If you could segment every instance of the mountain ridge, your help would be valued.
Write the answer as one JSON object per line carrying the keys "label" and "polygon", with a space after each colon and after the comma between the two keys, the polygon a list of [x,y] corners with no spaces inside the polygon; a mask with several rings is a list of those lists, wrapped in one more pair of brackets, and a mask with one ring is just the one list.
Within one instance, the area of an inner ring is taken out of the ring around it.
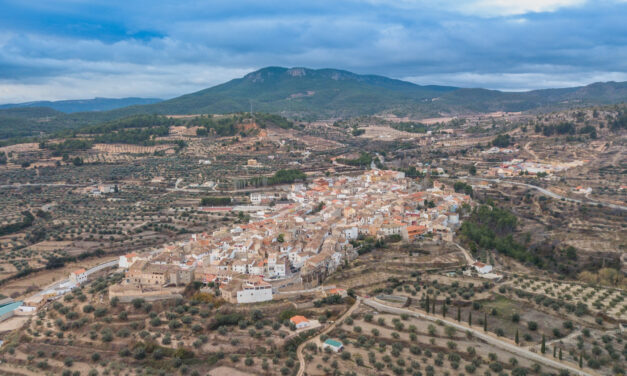
{"label": "mountain ridge", "polygon": [[423,85],[377,75],[363,75],[333,68],[315,69],[300,67],[266,67],[218,85],[170,99],[150,104],[137,104],[105,111],[62,113],[55,114],[40,107],[33,107],[31,113],[26,109],[0,109],[0,138],[23,137],[41,132],[49,133],[64,129],[73,129],[135,115],[149,114],[170,115],[231,113],[253,111],[277,114],[295,119],[309,120],[352,117],[385,113],[391,113],[416,119],[444,116],[456,116],[499,111],[515,112],[522,111],[547,112],[575,107],[613,104],[627,101],[627,82],[608,82],[568,88],[542,89],[523,92],[508,92],[477,88],[463,88],[451,86]]}
{"label": "mountain ridge", "polygon": [[32,101],[28,102],[0,104],[0,110],[16,108],[23,108],[46,107],[65,113],[101,111],[106,111],[129,106],[134,105],[152,104],[162,101],[162,99],[156,98],[127,97],[123,98],[114,98],[97,97],[90,99],[61,100],[57,101]]}

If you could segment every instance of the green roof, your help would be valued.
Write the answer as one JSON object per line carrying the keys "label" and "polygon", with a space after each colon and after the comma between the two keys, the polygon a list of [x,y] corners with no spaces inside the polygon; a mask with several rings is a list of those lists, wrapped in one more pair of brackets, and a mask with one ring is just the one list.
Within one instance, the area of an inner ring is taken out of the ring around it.
{"label": "green roof", "polygon": [[342,345],[342,343],[338,341],[331,339],[327,339],[324,343],[331,346],[336,347],[341,347]]}
{"label": "green roof", "polygon": [[22,305],[22,302],[20,301],[12,303],[0,307],[0,316],[1,316],[12,311],[16,309]]}

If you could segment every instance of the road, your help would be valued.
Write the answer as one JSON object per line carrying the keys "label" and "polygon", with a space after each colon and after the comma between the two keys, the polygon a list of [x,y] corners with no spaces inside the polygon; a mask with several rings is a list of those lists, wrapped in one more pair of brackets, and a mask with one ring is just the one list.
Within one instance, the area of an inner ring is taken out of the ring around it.
{"label": "road", "polygon": [[483,330],[478,330],[465,324],[460,323],[443,318],[407,309],[394,307],[386,305],[371,299],[363,299],[363,303],[380,311],[396,314],[405,314],[422,319],[428,320],[433,322],[442,321],[458,330],[466,332],[469,331],[476,337],[503,350],[535,362],[541,363],[550,367],[558,369],[566,369],[575,375],[590,376],[595,376],[599,375],[590,371],[584,371],[576,367],[532,352],[524,348],[515,345],[483,332]]}
{"label": "road", "polygon": [[317,335],[306,341],[302,343],[297,349],[297,353],[299,364],[299,370],[296,376],[304,376],[306,367],[303,351],[307,343],[318,340],[321,335],[326,334],[330,332],[340,323],[344,321],[348,316],[352,314],[359,305],[362,299],[358,296],[355,302],[343,315]]}
{"label": "road", "polygon": [[471,265],[475,263],[477,261],[475,261],[467,250],[457,243],[453,242],[453,243],[463,254],[466,260],[468,265]]}
{"label": "road", "polygon": [[467,180],[488,181],[488,182],[509,184],[521,186],[536,190],[548,196],[559,200],[563,200],[577,203],[582,204],[586,204],[599,205],[607,207],[614,209],[623,210],[627,211],[627,206],[613,204],[591,200],[580,200],[562,196],[541,187],[529,184],[511,181],[512,180],[500,179],[493,179],[470,177],[460,177],[460,179]]}
{"label": "road", "polygon": [[19,188],[23,187],[40,186],[50,186],[71,187],[84,187],[85,185],[72,184],[56,183],[15,183],[17,184],[0,185],[0,188]]}
{"label": "road", "polygon": [[[69,278],[58,281],[48,286],[34,295],[35,296],[40,296],[55,292],[61,285],[69,283]],[[114,259],[116,260],[109,261],[95,266],[85,271],[86,277],[105,268],[117,266],[119,263],[119,259]]]}

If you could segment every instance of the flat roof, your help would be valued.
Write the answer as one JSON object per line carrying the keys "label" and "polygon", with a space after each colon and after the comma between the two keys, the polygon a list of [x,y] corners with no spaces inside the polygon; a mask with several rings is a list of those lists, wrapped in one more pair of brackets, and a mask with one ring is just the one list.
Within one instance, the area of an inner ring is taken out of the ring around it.
{"label": "flat roof", "polygon": [[21,306],[23,303],[22,301],[18,301],[18,302],[11,303],[0,307],[0,316],[1,316],[14,310]]}

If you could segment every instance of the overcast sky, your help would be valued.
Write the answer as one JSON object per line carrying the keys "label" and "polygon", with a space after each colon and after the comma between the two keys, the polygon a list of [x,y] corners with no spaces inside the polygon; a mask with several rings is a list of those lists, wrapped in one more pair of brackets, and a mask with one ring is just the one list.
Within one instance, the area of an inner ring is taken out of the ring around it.
{"label": "overcast sky", "polygon": [[168,98],[209,87],[266,66],[338,68],[360,73],[379,74],[423,84],[435,84],[513,90],[575,86],[600,81],[627,81],[627,0],[360,0],[348,1],[334,0],[158,1],[77,0],[51,1],[0,0],[0,103],[45,100],[135,96]]}

